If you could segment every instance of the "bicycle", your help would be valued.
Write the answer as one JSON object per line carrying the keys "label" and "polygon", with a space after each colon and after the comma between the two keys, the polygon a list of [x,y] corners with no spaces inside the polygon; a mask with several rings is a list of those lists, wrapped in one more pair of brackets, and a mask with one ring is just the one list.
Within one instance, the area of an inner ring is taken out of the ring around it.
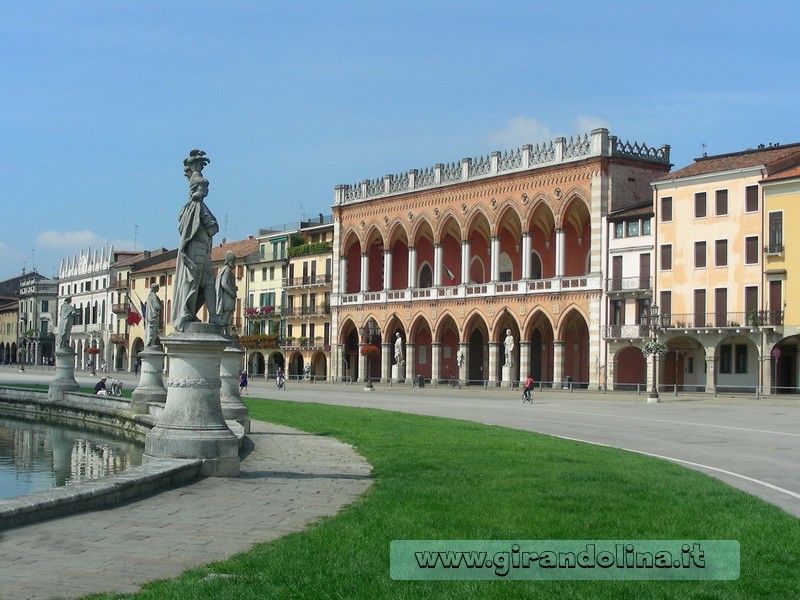
{"label": "bicycle", "polygon": [[276,386],[278,390],[285,390],[286,388],[285,381],[285,377],[281,376],[277,376],[279,377],[276,377]]}
{"label": "bicycle", "polygon": [[527,402],[532,404],[532,398],[531,389],[527,388],[523,388],[522,396],[521,400],[523,404]]}
{"label": "bicycle", "polygon": [[461,389],[461,379],[451,375],[449,379],[449,387],[452,388],[456,388]]}

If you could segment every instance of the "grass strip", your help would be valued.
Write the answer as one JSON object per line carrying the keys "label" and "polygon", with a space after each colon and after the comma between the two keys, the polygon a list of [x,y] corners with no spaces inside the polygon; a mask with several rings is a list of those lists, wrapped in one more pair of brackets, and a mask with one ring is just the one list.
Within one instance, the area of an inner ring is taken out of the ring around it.
{"label": "grass strip", "polygon": [[[375,483],[359,501],[309,529],[254,548],[231,559],[188,572],[176,580],[153,582],[131,597],[167,599],[200,598],[230,599],[255,598],[571,598],[800,598],[800,529],[798,520],[771,505],[699,473],[665,462],[631,453],[557,439],[538,434],[466,422],[357,408],[247,399],[251,417],[337,438],[356,447],[374,467]],[[389,577],[389,543],[396,539],[733,539],[741,543],[741,575],[738,581],[706,582],[545,581],[449,582],[392,581]]]}

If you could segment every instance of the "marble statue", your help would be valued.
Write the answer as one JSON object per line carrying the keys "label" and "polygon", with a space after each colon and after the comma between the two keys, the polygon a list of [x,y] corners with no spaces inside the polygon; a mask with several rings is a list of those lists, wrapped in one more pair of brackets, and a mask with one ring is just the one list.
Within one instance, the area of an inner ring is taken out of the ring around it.
{"label": "marble statue", "polygon": [[151,290],[146,302],[145,347],[159,346],[160,342],[158,334],[161,323],[161,316],[163,305],[157,294],[160,288],[159,284],[153,283],[150,288]]}
{"label": "marble statue", "polygon": [[232,251],[228,251],[225,257],[224,266],[219,270],[216,282],[216,311],[219,318],[220,324],[224,329],[225,334],[229,334],[230,323],[235,310],[236,302],[237,288],[234,271],[235,255]]}
{"label": "marble statue", "polygon": [[456,361],[458,368],[461,368],[464,359],[463,354],[463,352],[460,347],[457,351],[456,356]]}
{"label": "marble statue", "polygon": [[212,238],[219,230],[218,222],[206,205],[204,201],[208,193],[209,182],[203,177],[202,170],[210,161],[202,150],[190,150],[190,156],[184,160],[184,173],[189,180],[189,201],[184,205],[179,214],[179,230],[180,238],[176,263],[172,321],[173,327],[176,331],[183,332],[189,323],[199,321],[197,314],[204,305],[208,308],[210,322],[219,325],[220,321],[216,311],[215,284],[211,258]]}
{"label": "marble statue", "polygon": [[505,353],[505,361],[504,366],[509,367],[514,366],[514,353],[515,343],[510,329],[506,329],[506,336],[504,341]]}
{"label": "marble statue", "polygon": [[71,305],[71,297],[67,296],[59,309],[58,323],[56,329],[56,345],[57,349],[70,349],[70,339],[72,327],[74,323],[75,318],[79,316],[80,312],[78,309]]}
{"label": "marble statue", "polygon": [[403,341],[400,332],[396,332],[396,339],[394,347],[394,353],[395,363],[399,366],[405,365],[404,364]]}

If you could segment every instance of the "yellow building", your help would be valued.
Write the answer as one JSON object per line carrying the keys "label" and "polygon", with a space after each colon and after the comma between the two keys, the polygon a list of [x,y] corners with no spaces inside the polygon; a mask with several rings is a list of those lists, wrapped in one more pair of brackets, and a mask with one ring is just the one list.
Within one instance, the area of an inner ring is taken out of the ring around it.
{"label": "yellow building", "polygon": [[691,389],[710,392],[719,391],[754,390],[769,383],[769,337],[782,325],[776,315],[764,314],[765,294],[762,278],[764,259],[762,251],[764,210],[759,183],[765,176],[800,162],[800,145],[794,144],[699,158],[692,164],[653,182],[656,225],[656,297],[662,332],[659,339],[669,348],[660,365],[660,385],[666,389]]}
{"label": "yellow building", "polygon": [[795,242],[793,237],[783,233],[800,230],[800,166],[793,166],[770,175],[761,181],[763,193],[764,214],[762,235],[765,255],[763,288],[765,292],[762,307],[769,322],[780,323],[783,327],[776,327],[774,343],[770,352],[771,359],[772,389],[775,393],[797,393],[800,386],[800,334],[800,304],[795,307],[791,299],[800,297],[800,286],[799,271],[792,273],[800,264],[795,264],[800,248],[800,239]]}
{"label": "yellow building", "polygon": [[19,299],[12,297],[6,297],[0,296],[0,364],[12,364],[17,362],[18,323],[19,307]]}

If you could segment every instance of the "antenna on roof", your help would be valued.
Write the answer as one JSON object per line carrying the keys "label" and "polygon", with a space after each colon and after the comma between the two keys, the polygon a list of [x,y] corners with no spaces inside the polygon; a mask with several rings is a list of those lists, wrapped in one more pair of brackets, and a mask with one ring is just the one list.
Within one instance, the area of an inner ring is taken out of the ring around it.
{"label": "antenna on roof", "polygon": [[227,212],[224,217],[224,219],[223,244],[227,236],[227,230],[229,221]]}
{"label": "antenna on roof", "polygon": [[706,146],[706,144],[702,142],[701,147],[702,151],[702,155],[703,157],[707,157]]}
{"label": "antenna on roof", "polygon": [[134,252],[138,251],[137,250],[137,243],[138,229],[138,225],[135,224],[134,227]]}

